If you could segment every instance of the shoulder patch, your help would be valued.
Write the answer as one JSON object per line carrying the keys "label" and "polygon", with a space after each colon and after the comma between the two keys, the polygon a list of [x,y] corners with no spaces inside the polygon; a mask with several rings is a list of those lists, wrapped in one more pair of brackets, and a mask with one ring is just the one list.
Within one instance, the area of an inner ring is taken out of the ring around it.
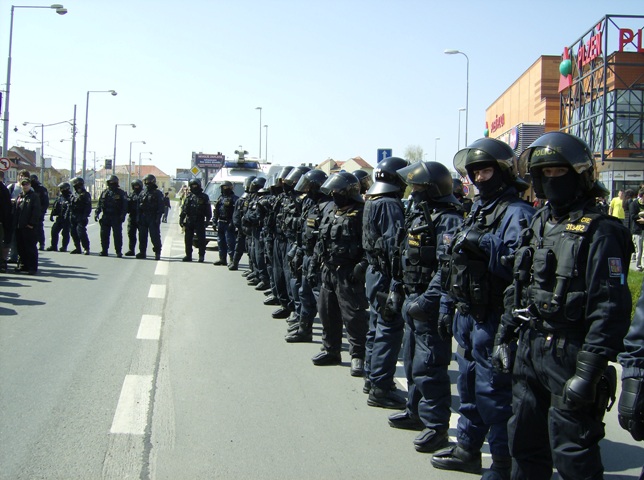
{"label": "shoulder patch", "polygon": [[623,273],[622,260],[618,257],[609,257],[608,259],[609,273],[610,277],[621,277]]}

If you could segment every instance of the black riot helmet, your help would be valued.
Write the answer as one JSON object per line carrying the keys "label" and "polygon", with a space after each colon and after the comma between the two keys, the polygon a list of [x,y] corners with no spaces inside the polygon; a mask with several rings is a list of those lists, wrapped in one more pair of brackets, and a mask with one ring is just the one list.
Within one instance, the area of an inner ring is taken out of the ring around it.
{"label": "black riot helmet", "polygon": [[303,193],[315,193],[319,191],[321,186],[324,184],[328,177],[324,171],[318,169],[314,169],[307,172],[303,175],[301,177],[295,186],[295,191]]}
{"label": "black riot helmet", "polygon": [[115,175],[110,175],[107,180],[106,182],[109,187],[118,187],[119,185],[119,180],[117,176]]}
{"label": "black riot helmet", "polygon": [[283,187],[283,182],[284,180],[293,168],[292,166],[285,166],[276,174],[275,179],[275,186]]}
{"label": "black riot helmet", "polygon": [[274,185],[275,180],[275,176],[273,175],[269,175],[265,180],[263,186],[259,188],[258,193],[262,193],[263,194],[267,193],[271,193],[271,189]]}
{"label": "black riot helmet", "polygon": [[388,193],[402,193],[404,190],[404,183],[397,174],[397,171],[410,165],[406,160],[398,157],[388,157],[378,163],[374,173],[375,182],[367,192],[367,195],[376,195]]}
{"label": "black riot helmet", "polygon": [[453,178],[453,193],[456,197],[456,198],[460,200],[460,199],[465,197],[465,194],[463,182],[459,179],[457,178]]}
{"label": "black riot helmet", "polygon": [[288,187],[294,188],[297,184],[301,177],[306,173],[312,169],[306,166],[297,166],[292,169],[284,179],[284,184],[290,186]]}
{"label": "black riot helmet", "polygon": [[267,181],[266,178],[262,177],[254,177],[250,185],[249,190],[250,193],[257,193],[261,191],[259,190],[263,190],[264,186],[265,186]]}
{"label": "black riot helmet", "polygon": [[39,182],[39,179],[37,175],[35,174],[31,174],[29,178],[32,184],[36,184],[36,186]]}
{"label": "black riot helmet", "polygon": [[84,188],[84,179],[81,177],[74,177],[71,181],[71,183],[75,190],[77,190],[83,188]]}
{"label": "black riot helmet", "polygon": [[136,179],[131,181],[131,185],[134,190],[141,190],[143,187],[143,183],[140,179]]}
{"label": "black riot helmet", "polygon": [[156,177],[152,174],[148,174],[144,176],[143,181],[144,185],[149,186],[147,185],[152,185],[156,186]]}
{"label": "black riot helmet", "polygon": [[331,174],[320,188],[321,192],[326,195],[331,196],[338,207],[343,207],[353,202],[364,202],[360,192],[360,182],[352,173],[344,172]]}
{"label": "black riot helmet", "polygon": [[66,193],[70,192],[71,188],[70,184],[67,182],[63,182],[59,184],[58,187],[61,192],[62,193]]}
{"label": "black riot helmet", "polygon": [[198,192],[202,189],[201,182],[199,179],[193,178],[188,182],[189,190],[194,191]]}
{"label": "black riot helmet", "polygon": [[233,194],[233,186],[232,182],[228,181],[223,181],[220,186],[221,191],[221,195],[228,196]]}
{"label": "black riot helmet", "polygon": [[[526,190],[529,186],[517,175],[517,161],[515,153],[510,146],[500,140],[489,138],[482,138],[475,141],[467,147],[458,151],[454,157],[453,162],[454,167],[462,177],[469,177],[472,182],[476,185],[473,171],[491,166],[495,168],[495,172],[500,172],[501,178],[497,181],[508,186],[512,185],[520,191]],[[476,188],[482,189],[478,184]]]}
{"label": "black riot helmet", "polygon": [[597,196],[607,196],[608,192],[602,184],[594,179],[595,164],[592,152],[586,143],[582,139],[567,133],[556,131],[546,133],[534,141],[521,155],[519,159],[519,170],[520,174],[530,173],[535,194],[538,198],[543,199],[548,198],[543,188],[543,181],[542,168],[547,167],[555,167],[559,166],[568,168],[575,174],[570,178],[576,181],[570,184],[567,192],[561,191],[562,195],[574,196],[575,198],[588,195]]}
{"label": "black riot helmet", "polygon": [[250,193],[251,191],[251,187],[253,180],[257,177],[255,176],[248,176],[244,181],[244,190],[246,193]]}
{"label": "black riot helmet", "polygon": [[374,183],[371,176],[368,171],[361,170],[357,170],[351,173],[359,179],[361,186],[361,194],[365,194],[371,187]]}
{"label": "black riot helmet", "polygon": [[412,195],[418,192],[419,200],[429,200],[440,203],[450,203],[459,205],[459,200],[453,195],[453,184],[452,177],[448,169],[443,164],[433,161],[427,162],[418,162],[397,171],[397,174],[402,181],[411,186],[413,190]]}

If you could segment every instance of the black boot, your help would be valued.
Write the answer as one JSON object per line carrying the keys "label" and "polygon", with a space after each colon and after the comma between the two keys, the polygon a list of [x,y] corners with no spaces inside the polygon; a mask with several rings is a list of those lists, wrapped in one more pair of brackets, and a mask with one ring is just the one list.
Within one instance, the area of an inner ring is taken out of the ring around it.
{"label": "black boot", "polygon": [[511,457],[507,457],[495,455],[492,455],[492,464],[489,470],[482,475],[481,480],[510,480],[511,476],[511,471],[512,461]]}
{"label": "black boot", "polygon": [[450,448],[434,454],[431,459],[431,463],[435,468],[445,470],[453,470],[476,474],[480,473],[481,469],[481,453],[466,450],[460,446],[457,445]]}

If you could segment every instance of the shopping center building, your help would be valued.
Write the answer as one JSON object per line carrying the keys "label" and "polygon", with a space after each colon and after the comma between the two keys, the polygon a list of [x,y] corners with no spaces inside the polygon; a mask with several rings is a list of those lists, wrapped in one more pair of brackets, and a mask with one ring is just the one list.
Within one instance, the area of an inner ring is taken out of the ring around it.
{"label": "shopping center building", "polygon": [[577,135],[588,143],[595,156],[599,178],[614,196],[618,191],[630,188],[637,191],[644,182],[644,151],[642,144],[644,127],[644,16],[606,15],[574,42],[562,47],[563,55],[539,57],[486,111],[486,135],[502,140],[510,145],[518,155],[535,139],[545,132],[559,130]]}

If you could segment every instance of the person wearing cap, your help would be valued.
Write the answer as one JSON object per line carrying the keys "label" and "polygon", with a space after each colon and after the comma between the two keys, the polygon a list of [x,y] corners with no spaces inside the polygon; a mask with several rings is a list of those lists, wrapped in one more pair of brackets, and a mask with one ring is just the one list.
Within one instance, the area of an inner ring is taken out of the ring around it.
{"label": "person wearing cap", "polygon": [[14,229],[16,236],[16,242],[19,260],[18,265],[15,269],[15,273],[24,272],[30,275],[36,274],[38,267],[38,231],[41,215],[41,203],[39,198],[33,189],[29,178],[23,178],[21,181],[21,192],[16,199],[14,219]]}
{"label": "person wearing cap", "polygon": [[480,193],[473,204],[470,214],[452,240],[445,259],[445,276],[441,278],[445,292],[441,300],[439,325],[453,325],[453,334],[458,346],[456,354],[459,370],[457,385],[460,399],[459,416],[457,428],[457,444],[444,451],[435,453],[431,461],[435,468],[476,473],[481,472],[481,449],[487,436],[492,458],[492,468],[483,475],[486,480],[507,478],[510,471],[511,459],[508,445],[507,422],[511,414],[511,374],[494,371],[490,359],[495,335],[503,309],[503,291],[512,282],[512,267],[504,262],[504,258],[512,255],[520,239],[520,234],[534,214],[534,208],[518,196],[528,185],[517,176],[517,156],[508,145],[496,139],[482,138],[456,153],[453,166],[462,177],[468,177]]}
{"label": "person wearing cap", "polygon": [[492,360],[499,370],[509,371],[512,363],[512,341],[519,339],[513,371],[513,414],[508,426],[513,479],[551,478],[555,466],[562,478],[602,479],[604,472],[598,443],[604,436],[603,416],[611,399],[615,394],[616,373],[614,367],[606,367],[623,349],[623,339],[629,327],[632,300],[627,283],[630,257],[633,251],[630,233],[618,219],[603,215],[596,207],[595,198],[606,193],[602,184],[596,181],[594,156],[584,140],[564,132],[549,132],[535,140],[521,155],[519,162],[520,170],[530,172],[535,195],[548,201],[521,236],[521,241],[514,257],[514,282],[506,293],[506,310],[496,336]]}
{"label": "person wearing cap", "polygon": [[401,200],[406,187],[404,181],[397,175],[397,171],[408,166],[408,161],[398,157],[388,157],[378,163],[374,173],[375,181],[365,193],[362,242],[369,265],[366,274],[366,291],[370,306],[369,311],[369,329],[367,335],[365,366],[365,383],[363,391],[368,394],[367,402],[369,406],[401,410],[405,405],[405,396],[397,390],[394,380],[398,358],[401,349],[404,326],[404,322],[399,309],[383,315],[391,285],[393,260],[398,250],[397,236],[404,227],[405,220],[404,207]]}

